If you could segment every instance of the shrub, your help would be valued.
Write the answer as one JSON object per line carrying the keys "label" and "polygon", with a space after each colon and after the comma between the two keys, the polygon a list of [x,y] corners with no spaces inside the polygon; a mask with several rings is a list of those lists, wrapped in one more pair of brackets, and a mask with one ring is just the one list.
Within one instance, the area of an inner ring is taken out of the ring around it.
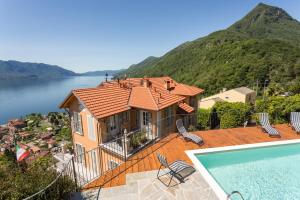
{"label": "shrub", "polygon": [[220,128],[224,129],[227,128],[232,128],[236,127],[240,125],[236,119],[237,119],[237,115],[233,113],[228,112],[221,115],[220,120]]}
{"label": "shrub", "polygon": [[206,129],[206,130],[210,128],[210,124],[211,110],[209,109],[199,109],[198,111],[198,115],[197,120],[198,118],[198,124],[200,129]]}
{"label": "shrub", "polygon": [[279,96],[277,96],[269,97],[264,100],[261,99],[256,101],[256,112],[265,112],[269,113],[269,115],[271,123],[287,123],[289,120],[289,116],[290,112],[295,111],[300,111],[300,94],[292,96],[287,97]]}
{"label": "shrub", "polygon": [[[214,106],[213,108],[217,113],[218,117],[220,120],[220,124],[221,128],[223,128],[228,127],[226,128],[232,127],[243,126],[245,121],[246,121],[250,119],[251,111],[251,106],[247,104],[238,102],[238,103],[221,102],[217,102]],[[233,120],[230,123],[229,120]]]}
{"label": "shrub", "polygon": [[[0,199],[23,199],[39,191],[44,188],[52,182],[59,174],[53,169],[51,167],[53,163],[51,157],[43,157],[36,160],[32,163],[28,165],[20,163],[18,166],[16,162],[14,153],[10,152],[6,152],[5,155],[0,156]],[[38,196],[33,199],[47,199],[51,200],[58,199],[65,199],[69,192],[74,190],[75,186],[73,182],[67,177],[61,176],[57,182],[46,191],[47,196]]]}

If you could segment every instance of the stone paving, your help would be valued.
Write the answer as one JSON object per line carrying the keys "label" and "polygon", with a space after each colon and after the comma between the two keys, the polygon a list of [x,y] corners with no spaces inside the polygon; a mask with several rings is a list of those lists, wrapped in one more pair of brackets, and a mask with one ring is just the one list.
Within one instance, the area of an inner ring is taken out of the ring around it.
{"label": "stone paving", "polygon": [[202,177],[200,173],[197,171],[185,179],[185,183],[180,183],[174,178],[169,187],[166,186],[161,182],[168,183],[170,179],[169,176],[166,175],[160,178],[163,181],[158,180],[156,176],[157,170],[152,171],[144,172],[128,174],[126,177],[126,185],[118,186],[109,188],[97,189],[89,190],[82,193],[83,199],[92,200],[100,199],[105,200],[161,200],[218,200],[215,194],[208,185]]}

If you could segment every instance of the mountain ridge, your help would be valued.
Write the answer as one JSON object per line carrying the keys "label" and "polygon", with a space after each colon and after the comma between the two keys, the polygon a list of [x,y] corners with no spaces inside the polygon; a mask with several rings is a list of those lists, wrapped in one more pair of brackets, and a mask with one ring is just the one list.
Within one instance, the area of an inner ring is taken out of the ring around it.
{"label": "mountain ridge", "polygon": [[52,79],[69,77],[76,76],[105,76],[106,72],[110,77],[118,73],[122,72],[122,70],[106,70],[92,71],[81,73],[77,73],[71,70],[66,69],[57,65],[54,65],[42,63],[26,62],[22,62],[14,60],[9,60],[5,61],[0,59],[0,80],[26,79]]}
{"label": "mountain ridge", "polygon": [[262,83],[267,79],[273,82],[291,82],[300,77],[300,23],[291,17],[287,12],[280,8],[260,3],[246,15],[241,19],[234,23],[226,29],[214,32],[208,35],[189,42],[184,43],[176,47],[157,59],[149,65],[138,66],[138,64],[119,74],[119,76],[126,74],[131,77],[154,76],[170,76],[178,81],[204,88],[207,94],[212,94],[218,91],[224,87],[229,88],[243,86],[253,87],[257,80]]}

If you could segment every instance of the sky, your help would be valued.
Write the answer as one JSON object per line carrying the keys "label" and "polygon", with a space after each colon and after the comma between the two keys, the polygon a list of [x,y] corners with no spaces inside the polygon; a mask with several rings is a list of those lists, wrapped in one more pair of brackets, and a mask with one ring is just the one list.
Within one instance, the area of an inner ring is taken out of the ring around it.
{"label": "sky", "polygon": [[76,72],[81,72],[97,70],[126,68],[132,64],[137,63],[149,56],[161,56],[182,43],[202,37],[212,32],[226,28],[244,16],[260,2],[280,7],[286,10],[291,16],[300,21],[300,0],[269,0],[265,1],[251,0],[152,0],[80,0],[0,0],[0,60],[14,60],[30,62],[40,62],[58,65]]}

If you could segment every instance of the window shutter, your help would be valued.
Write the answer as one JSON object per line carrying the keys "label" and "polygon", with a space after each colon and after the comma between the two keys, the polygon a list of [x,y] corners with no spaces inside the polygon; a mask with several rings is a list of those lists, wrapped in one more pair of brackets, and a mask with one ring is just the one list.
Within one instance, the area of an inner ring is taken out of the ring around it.
{"label": "window shutter", "polygon": [[71,124],[72,132],[75,132],[74,119],[74,113],[72,113],[71,116]]}
{"label": "window shutter", "polygon": [[89,137],[91,140],[95,140],[94,124],[93,117],[89,115],[87,115],[88,129],[88,133]]}
{"label": "window shutter", "polygon": [[82,135],[83,135],[82,124],[82,119],[80,113],[76,113],[78,114],[78,132]]}

